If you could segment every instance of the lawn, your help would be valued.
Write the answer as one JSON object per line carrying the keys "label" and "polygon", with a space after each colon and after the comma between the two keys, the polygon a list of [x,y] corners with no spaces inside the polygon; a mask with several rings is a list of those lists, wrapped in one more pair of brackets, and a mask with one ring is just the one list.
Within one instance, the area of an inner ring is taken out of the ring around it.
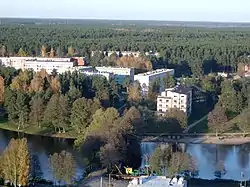
{"label": "lawn", "polygon": [[206,117],[205,119],[201,121],[197,124],[195,125],[197,126],[195,126],[189,130],[189,133],[207,133],[209,132],[208,125],[208,121]]}
{"label": "lawn", "polygon": [[53,129],[48,127],[40,128],[38,126],[32,125],[28,125],[28,126],[24,128],[19,130],[17,129],[17,125],[11,122],[6,119],[1,119],[0,122],[0,129],[2,129],[17,132],[21,132],[26,134],[35,135],[45,136],[54,137],[58,137],[65,138],[74,139],[77,137],[77,133],[75,131],[71,130],[70,130],[65,133],[54,133]]}

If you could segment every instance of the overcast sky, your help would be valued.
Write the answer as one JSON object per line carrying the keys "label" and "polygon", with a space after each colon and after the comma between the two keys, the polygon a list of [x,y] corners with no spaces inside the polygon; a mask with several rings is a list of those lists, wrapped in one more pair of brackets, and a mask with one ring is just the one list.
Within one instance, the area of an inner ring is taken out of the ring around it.
{"label": "overcast sky", "polygon": [[83,19],[87,18],[108,19],[118,19],[141,20],[168,20],[191,21],[210,21],[243,22],[250,22],[250,0],[175,0],[0,0],[0,17],[20,17],[43,18],[78,18]]}

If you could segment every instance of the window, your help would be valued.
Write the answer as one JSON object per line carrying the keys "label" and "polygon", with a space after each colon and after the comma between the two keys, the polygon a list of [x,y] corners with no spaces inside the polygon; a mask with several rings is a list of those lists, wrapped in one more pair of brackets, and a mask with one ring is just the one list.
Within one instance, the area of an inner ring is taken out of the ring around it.
{"label": "window", "polygon": [[162,99],[158,100],[161,102],[162,102]]}
{"label": "window", "polygon": [[169,100],[166,100],[166,102],[169,102]]}
{"label": "window", "polygon": [[175,103],[177,103],[177,100],[174,100]]}
{"label": "window", "polygon": [[160,112],[162,112],[162,109],[159,109]]}
{"label": "window", "polygon": [[160,104],[159,107],[162,107],[162,104]]}
{"label": "window", "polygon": [[168,105],[166,105],[166,108],[168,108]]}
{"label": "window", "polygon": [[184,97],[184,95],[181,95],[181,97]]}
{"label": "window", "polygon": [[174,97],[177,97],[175,94]]}
{"label": "window", "polygon": [[174,104],[174,108],[177,108],[176,104],[175,106]]}
{"label": "window", "polygon": [[182,108],[184,108],[184,105],[181,105]]}

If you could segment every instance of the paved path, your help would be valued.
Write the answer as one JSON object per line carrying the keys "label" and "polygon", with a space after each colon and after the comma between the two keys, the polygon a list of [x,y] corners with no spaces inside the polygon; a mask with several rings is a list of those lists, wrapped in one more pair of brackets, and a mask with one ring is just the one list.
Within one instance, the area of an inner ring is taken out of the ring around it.
{"label": "paved path", "polygon": [[198,124],[202,121],[205,120],[208,116],[208,114],[206,115],[197,121],[188,126],[183,132],[184,133],[186,133],[192,128]]}

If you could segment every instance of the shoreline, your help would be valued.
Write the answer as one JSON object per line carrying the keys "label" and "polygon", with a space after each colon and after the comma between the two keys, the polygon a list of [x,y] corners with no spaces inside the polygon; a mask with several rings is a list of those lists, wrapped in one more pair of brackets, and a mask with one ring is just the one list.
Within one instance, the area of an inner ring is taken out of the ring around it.
{"label": "shoreline", "polygon": [[[240,145],[250,143],[250,137],[223,137],[222,133],[221,136],[215,137],[208,136],[198,137],[189,137],[183,138],[176,140],[172,140],[166,141],[166,142],[193,144],[207,144],[228,145]],[[12,124],[9,122],[0,122],[0,130],[4,130],[17,133],[24,133],[24,134],[37,136],[53,138],[61,138],[70,140],[74,140],[78,137],[72,132],[71,131],[72,135],[71,136],[70,132],[66,133],[55,133],[46,128],[37,129],[39,128],[33,126],[23,129],[17,130],[16,126]],[[149,142],[153,142],[155,141],[151,141]]]}
{"label": "shoreline", "polygon": [[[74,140],[78,137],[71,135],[70,135],[66,133],[54,133],[45,128],[38,129],[38,128],[27,127],[28,128],[18,130],[14,125],[8,122],[1,122],[0,125],[0,130],[11,131],[9,132],[19,133],[23,133],[27,135],[39,136],[43,137],[56,138],[61,138],[70,140]],[[40,132],[44,131],[43,132],[43,133]]]}

